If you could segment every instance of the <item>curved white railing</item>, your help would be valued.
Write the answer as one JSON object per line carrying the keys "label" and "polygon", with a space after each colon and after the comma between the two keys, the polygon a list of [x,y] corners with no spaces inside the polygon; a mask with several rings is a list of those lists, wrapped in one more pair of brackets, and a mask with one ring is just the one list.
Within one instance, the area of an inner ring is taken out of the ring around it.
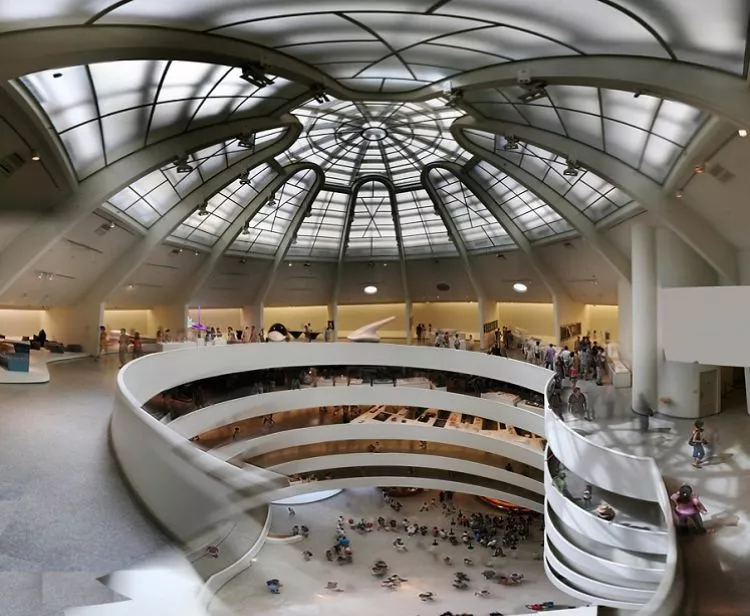
{"label": "curved white railing", "polygon": [[[145,506],[179,540],[188,541],[219,520],[238,513],[250,503],[257,505],[326,487],[347,487],[384,484],[385,477],[349,477],[311,484],[290,484],[284,475],[267,469],[233,467],[210,453],[200,451],[169,426],[161,424],[141,408],[155,394],[184,383],[223,374],[286,366],[362,365],[423,368],[483,376],[545,393],[550,372],[521,362],[472,353],[442,349],[388,345],[319,344],[277,344],[194,348],[141,358],[120,370],[111,426],[113,447],[124,474]],[[591,568],[607,552],[569,541],[568,535],[598,533],[605,546],[612,543],[612,527],[603,528],[590,519],[578,519],[583,510],[575,511],[548,488],[547,502],[564,528],[549,532],[545,567],[552,582],[575,597],[613,607],[640,606],[639,614],[672,614],[681,595],[675,534],[670,522],[661,533],[651,533],[650,550],[657,544],[664,553],[664,568],[655,592],[647,587],[653,578],[642,566],[616,561],[607,572],[632,577],[632,583],[623,584],[591,575]],[[657,503],[669,521],[669,499],[654,461],[624,454],[595,445],[547,411],[544,426],[550,448],[565,466],[586,480],[606,490]],[[325,435],[314,431],[331,429],[331,437],[384,439],[395,438],[434,440],[496,452],[546,470],[538,451],[469,431],[412,426],[399,437],[389,430],[400,425],[350,424],[296,430],[254,438],[252,454],[321,440]],[[538,413],[456,394],[412,388],[407,395],[429,403],[416,405],[440,408],[440,399],[472,406],[470,413],[511,423],[535,433]],[[235,400],[220,410],[208,408],[185,418],[181,430],[187,435],[197,426],[260,415],[261,396],[255,396],[248,410]],[[463,491],[502,498],[496,489],[439,478],[388,476],[387,484]],[[319,405],[336,405],[327,396],[366,396],[378,388],[377,395],[398,396],[396,404],[407,405],[402,393],[387,387],[351,387],[346,393],[303,390],[303,395],[319,395],[330,401]],[[272,393],[281,406],[300,394],[296,391]],[[221,452],[228,457],[240,454],[248,443]],[[628,529],[618,539],[640,536]],[[635,474],[639,481],[619,482]],[[322,462],[310,457],[311,469]],[[284,471],[305,466],[281,466]],[[505,494],[506,499],[518,500],[517,495]],[[575,558],[586,551],[579,564]],[[264,531],[259,523],[258,536]]]}
{"label": "curved white railing", "polygon": [[353,405],[374,406],[380,405],[431,408],[438,410],[454,411],[459,409],[466,414],[502,422],[539,435],[544,433],[544,418],[543,411],[528,410],[496,400],[443,391],[387,385],[368,386],[364,385],[345,386],[321,387],[271,392],[242,397],[218,403],[200,410],[191,412],[167,424],[178,433],[188,438],[233,423],[268,414],[310,408]]}
{"label": "curved white railing", "polygon": [[[545,507],[545,567],[551,582],[565,592],[584,600],[615,608],[623,608],[626,603],[641,616],[676,614],[682,595],[683,582],[678,570],[679,557],[670,501],[659,468],[653,459],[627,454],[593,443],[570,427],[549,409],[545,417],[545,435],[548,441],[548,448],[567,469],[596,487],[627,497],[657,504],[661,512],[663,528],[644,530],[600,520],[571,501],[552,484],[549,468],[545,467],[547,502],[558,518],[554,521]],[[574,544],[565,537],[566,531],[582,534],[588,539],[619,550],[633,550],[659,556],[663,563],[658,569],[659,583],[650,593],[641,587],[644,576],[650,577],[650,572],[644,572],[643,568],[619,563],[617,567],[621,581],[616,592],[602,586],[602,580],[586,572],[596,554],[577,559],[576,554],[586,550],[584,546]]]}

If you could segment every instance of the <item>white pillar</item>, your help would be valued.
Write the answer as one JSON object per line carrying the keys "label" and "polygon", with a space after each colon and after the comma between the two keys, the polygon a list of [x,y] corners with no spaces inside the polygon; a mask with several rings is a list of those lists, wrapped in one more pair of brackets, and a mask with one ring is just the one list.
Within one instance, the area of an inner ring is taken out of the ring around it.
{"label": "white pillar", "polygon": [[406,344],[412,344],[413,319],[412,308],[412,302],[408,298],[405,302],[405,307],[406,327],[405,336]]}
{"label": "white pillar", "polygon": [[334,329],[333,340],[335,343],[338,339],[338,321],[337,317],[338,313],[338,305],[334,302],[330,302],[328,305],[328,310],[327,312],[329,321],[333,321],[334,325]]}
{"label": "white pillar", "polygon": [[657,385],[657,271],[655,229],[644,224],[638,223],[633,225],[631,233],[632,278],[632,403],[634,408],[638,408],[639,397],[643,395],[653,408],[657,407],[658,390]]}
{"label": "white pillar", "polygon": [[490,347],[494,338],[484,334],[484,324],[498,319],[498,308],[497,301],[484,297],[479,297],[478,301],[479,339],[480,349],[485,349]]}
{"label": "white pillar", "polygon": [[81,344],[84,352],[94,355],[98,352],[99,340],[99,326],[104,324],[104,303],[96,301],[89,301],[73,306],[66,306],[51,308],[45,311],[42,321],[42,325],[46,332],[48,340],[56,340],[66,345],[71,344]]}
{"label": "white pillar", "polygon": [[558,344],[569,344],[568,342],[561,339],[560,329],[562,325],[567,325],[581,322],[584,334],[586,329],[585,316],[585,305],[574,301],[564,294],[553,294],[554,324],[555,330],[554,334]]}
{"label": "white pillar", "polygon": [[258,303],[242,306],[241,310],[242,316],[242,323],[243,327],[250,327],[255,326],[258,332],[264,328],[263,309],[263,304]]}
{"label": "white pillar", "polygon": [[620,278],[618,282],[618,319],[620,360],[629,368],[632,366],[633,347],[632,296],[632,290],[630,281],[624,278]]}

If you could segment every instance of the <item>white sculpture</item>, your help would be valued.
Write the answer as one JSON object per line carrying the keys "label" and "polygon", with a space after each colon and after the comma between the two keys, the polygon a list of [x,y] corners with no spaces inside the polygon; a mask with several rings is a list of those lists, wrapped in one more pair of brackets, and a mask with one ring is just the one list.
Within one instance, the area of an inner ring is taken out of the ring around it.
{"label": "white sculpture", "polygon": [[354,342],[379,342],[380,340],[377,330],[384,325],[393,321],[397,317],[393,316],[382,320],[371,323],[353,331],[347,336],[347,340]]}
{"label": "white sculpture", "polygon": [[268,334],[267,338],[269,342],[284,342],[288,339],[285,335],[278,331],[272,331]]}

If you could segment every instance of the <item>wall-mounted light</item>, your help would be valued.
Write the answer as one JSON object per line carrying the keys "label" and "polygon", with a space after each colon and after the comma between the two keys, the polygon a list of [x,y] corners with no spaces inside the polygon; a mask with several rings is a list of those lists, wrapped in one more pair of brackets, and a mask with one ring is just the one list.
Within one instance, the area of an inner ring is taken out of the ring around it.
{"label": "wall-mounted light", "polygon": [[372,295],[377,294],[378,290],[377,286],[373,285],[368,285],[363,288],[363,292],[368,295]]}

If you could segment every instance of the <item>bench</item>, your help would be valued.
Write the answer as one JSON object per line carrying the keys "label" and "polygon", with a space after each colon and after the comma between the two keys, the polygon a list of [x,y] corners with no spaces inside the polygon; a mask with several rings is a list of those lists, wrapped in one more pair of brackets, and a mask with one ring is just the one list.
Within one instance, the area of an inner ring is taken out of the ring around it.
{"label": "bench", "polygon": [[0,353],[0,365],[9,371],[24,372],[29,372],[29,353]]}

